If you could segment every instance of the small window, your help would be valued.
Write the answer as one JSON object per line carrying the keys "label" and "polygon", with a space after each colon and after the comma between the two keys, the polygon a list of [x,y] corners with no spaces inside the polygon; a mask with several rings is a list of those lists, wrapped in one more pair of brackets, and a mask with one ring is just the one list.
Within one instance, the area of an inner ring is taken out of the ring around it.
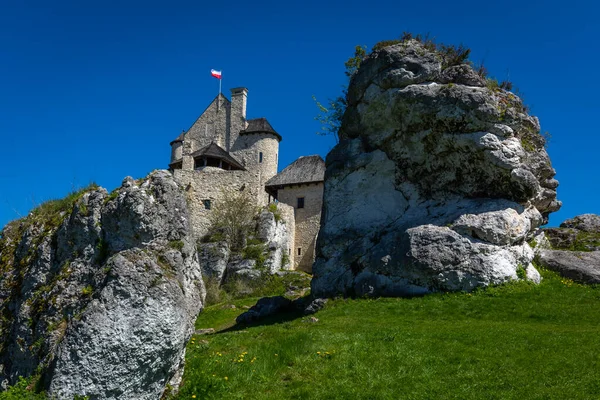
{"label": "small window", "polygon": [[297,200],[297,208],[299,209],[304,208],[304,199],[306,198],[302,197],[298,197]]}
{"label": "small window", "polygon": [[297,250],[299,250],[297,252],[298,256],[301,256],[302,252],[302,248],[298,248]]}
{"label": "small window", "polygon": [[288,249],[288,255],[291,255],[291,249]]}
{"label": "small window", "polygon": [[261,152],[259,152],[259,163],[262,163],[263,161],[263,153]]}
{"label": "small window", "polygon": [[202,201],[204,202],[203,203],[206,210],[210,210],[211,208],[211,200],[207,199]]}

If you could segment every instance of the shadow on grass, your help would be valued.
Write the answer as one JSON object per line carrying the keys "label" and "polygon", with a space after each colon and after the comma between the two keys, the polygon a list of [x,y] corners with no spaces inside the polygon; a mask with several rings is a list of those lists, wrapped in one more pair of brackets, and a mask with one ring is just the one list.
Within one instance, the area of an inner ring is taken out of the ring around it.
{"label": "shadow on grass", "polygon": [[[293,300],[288,306],[284,307],[272,314],[250,322],[243,322],[241,323],[237,322],[232,326],[221,330],[215,333],[215,334],[239,331],[243,330],[247,328],[262,326],[266,326],[283,323],[295,320],[306,316],[304,312],[305,307],[309,304],[312,299],[309,295]],[[246,313],[256,306],[255,304],[251,309],[246,311]]]}

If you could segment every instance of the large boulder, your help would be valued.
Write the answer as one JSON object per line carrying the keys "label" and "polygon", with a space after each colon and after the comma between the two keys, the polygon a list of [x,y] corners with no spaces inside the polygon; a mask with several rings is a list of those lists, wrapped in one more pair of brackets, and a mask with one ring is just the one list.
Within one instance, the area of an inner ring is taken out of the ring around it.
{"label": "large boulder", "polygon": [[417,41],[409,40],[375,51],[365,59],[351,80],[347,97],[348,104],[339,133],[340,142],[328,155],[326,165],[324,203],[313,274],[312,291],[315,296],[356,295],[388,296],[417,295],[433,291],[471,290],[477,287],[500,283],[523,276],[540,279],[531,262],[534,253],[526,242],[561,204],[556,198],[555,172],[546,153],[537,118],[530,116],[517,96],[496,86],[489,85],[467,64],[450,65],[441,53],[427,48]]}
{"label": "large boulder", "polygon": [[562,276],[573,280],[580,283],[591,284],[600,284],[600,251],[585,252],[585,251],[551,250],[542,249],[537,253],[536,261],[540,266],[557,272]]}
{"label": "large boulder", "polygon": [[600,216],[593,214],[584,214],[564,221],[559,228],[548,228],[544,229],[544,234],[549,241],[553,249],[580,251],[600,251]]}
{"label": "large boulder", "polygon": [[11,319],[2,319],[3,342],[0,357],[0,377],[4,385],[14,383],[19,376],[37,375],[54,399],[71,399],[76,395],[99,399],[159,399],[168,383],[177,388],[182,372],[186,344],[193,332],[195,319],[203,306],[205,291],[193,238],[184,193],[168,171],[155,171],[144,180],[125,179],[121,187],[110,195],[102,188],[76,195],[71,205],[67,199],[36,210],[25,219],[11,223],[4,229],[0,242],[0,259],[3,276],[0,282],[0,307],[3,315],[14,315]]}

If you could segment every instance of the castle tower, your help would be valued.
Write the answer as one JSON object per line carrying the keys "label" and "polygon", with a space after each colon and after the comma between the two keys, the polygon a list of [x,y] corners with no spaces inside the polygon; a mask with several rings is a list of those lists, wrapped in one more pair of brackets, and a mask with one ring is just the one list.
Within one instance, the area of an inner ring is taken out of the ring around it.
{"label": "castle tower", "polygon": [[231,101],[228,132],[229,136],[226,140],[227,146],[226,150],[231,151],[238,138],[239,133],[246,128],[246,118],[247,96],[248,92],[247,88],[241,87],[231,89]]}
{"label": "castle tower", "polygon": [[181,169],[182,167],[183,145],[185,132],[182,132],[177,138],[170,143],[171,147],[171,156],[169,166],[172,169]]}
{"label": "castle tower", "polygon": [[264,186],[267,180],[268,180],[277,174],[279,143],[282,138],[273,128],[265,118],[247,120],[247,125],[245,129],[240,131],[237,139],[232,148],[232,154],[243,161],[246,168],[251,171],[255,171],[259,175],[257,179],[264,197],[258,201],[263,204],[268,203],[269,196],[264,190]]}

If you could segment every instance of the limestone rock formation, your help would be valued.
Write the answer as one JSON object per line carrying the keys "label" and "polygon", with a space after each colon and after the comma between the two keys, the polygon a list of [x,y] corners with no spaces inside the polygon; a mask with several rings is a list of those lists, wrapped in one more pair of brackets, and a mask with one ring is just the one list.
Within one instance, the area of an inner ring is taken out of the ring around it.
{"label": "limestone rock formation", "polygon": [[593,214],[583,214],[567,220],[562,223],[559,228],[548,228],[544,229],[544,234],[549,241],[553,249],[585,251],[596,251],[600,250],[600,216]]}
{"label": "limestone rock formation", "polygon": [[562,276],[573,280],[580,283],[591,284],[600,284],[600,251],[594,251],[590,252],[582,251],[554,250],[548,250],[542,249],[537,253],[536,261],[539,265],[550,270],[557,272]]}
{"label": "limestone rock formation", "polygon": [[193,332],[195,318],[202,308],[205,292],[194,242],[190,231],[187,207],[182,190],[167,171],[155,171],[142,181],[126,178],[121,187],[110,195],[102,188],[76,195],[62,210],[56,202],[33,212],[26,218],[9,224],[3,231],[0,240],[0,260],[2,275],[0,282],[0,307],[3,316],[0,378],[5,385],[14,383],[19,376],[39,375],[40,382],[58,399],[72,399],[76,394],[96,399],[159,399],[169,381],[176,387],[181,376],[186,343]]}
{"label": "limestone rock formation", "polygon": [[292,239],[286,223],[281,219],[277,218],[275,212],[267,210],[262,210],[256,215],[254,227],[244,240],[246,242],[251,239],[259,243],[248,246],[254,247],[253,256],[260,256],[260,264],[254,259],[243,257],[244,251],[233,252],[226,240],[214,242],[198,243],[198,250],[200,263],[204,276],[215,281],[220,284],[232,279],[241,280],[247,283],[255,282],[261,279],[262,273],[273,274],[283,270],[289,270],[292,266],[286,260],[286,255]]}
{"label": "limestone rock formation", "polygon": [[527,241],[550,214],[562,205],[556,198],[555,172],[546,153],[538,119],[530,116],[518,96],[497,86],[489,85],[467,64],[451,65],[441,53],[427,48],[417,41],[410,40],[375,51],[364,60],[351,80],[347,97],[348,104],[339,134],[340,142],[328,155],[326,163],[324,205],[313,273],[312,291],[314,296],[353,295],[412,295],[438,291],[468,290],[517,278],[520,269],[535,280],[540,278],[531,264],[534,254]]}
{"label": "limestone rock formation", "polygon": [[554,271],[565,277],[581,283],[594,284],[600,283],[600,216],[593,214],[583,214],[567,220],[560,224],[560,228],[545,228],[542,233],[535,238],[536,263],[543,267]]}

